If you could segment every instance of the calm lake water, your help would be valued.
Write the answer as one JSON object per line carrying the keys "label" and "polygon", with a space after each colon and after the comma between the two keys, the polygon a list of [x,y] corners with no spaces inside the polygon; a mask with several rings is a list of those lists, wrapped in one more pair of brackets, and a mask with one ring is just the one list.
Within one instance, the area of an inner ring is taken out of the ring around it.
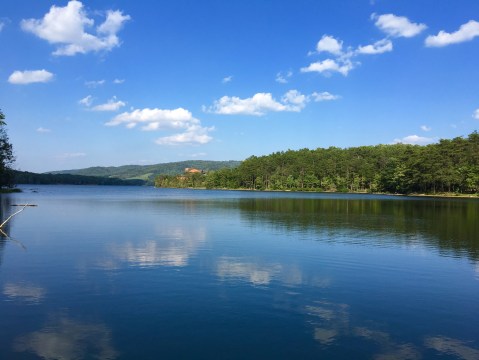
{"label": "calm lake water", "polygon": [[0,359],[437,359],[479,359],[479,200],[405,198],[388,196],[183,190],[136,187],[24,186],[24,193],[1,195],[1,215],[3,219],[18,209],[15,204],[35,204],[14,217],[5,230],[11,238],[1,237],[0,245]]}

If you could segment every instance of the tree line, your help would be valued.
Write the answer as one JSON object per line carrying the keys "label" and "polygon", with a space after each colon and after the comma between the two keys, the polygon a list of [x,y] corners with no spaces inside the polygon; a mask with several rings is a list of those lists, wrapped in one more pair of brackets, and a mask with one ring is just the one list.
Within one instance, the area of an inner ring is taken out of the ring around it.
{"label": "tree line", "polygon": [[144,180],[138,179],[125,180],[117,178],[102,177],[96,176],[89,176],[66,174],[41,174],[23,171],[12,170],[14,184],[44,184],[81,185],[116,185],[139,186],[146,184]]}
{"label": "tree line", "polygon": [[281,151],[264,156],[252,156],[245,160],[237,168],[225,168],[203,174],[161,175],[155,179],[155,187],[179,187],[219,189],[281,190],[300,191],[364,192],[405,194],[418,193],[431,194],[442,193],[479,194],[479,133],[475,131],[466,137],[457,137],[453,139],[443,139],[436,143],[425,146],[402,144],[353,147],[344,149],[335,147]]}

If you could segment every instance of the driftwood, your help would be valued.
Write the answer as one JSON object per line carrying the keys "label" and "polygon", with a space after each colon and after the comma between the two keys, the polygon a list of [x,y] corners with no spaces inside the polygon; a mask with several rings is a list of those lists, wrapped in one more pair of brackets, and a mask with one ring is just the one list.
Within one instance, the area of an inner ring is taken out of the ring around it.
{"label": "driftwood", "polygon": [[7,222],[16,215],[21,212],[28,206],[31,206],[28,204],[24,204],[22,208],[8,217],[1,225],[0,223],[0,229],[2,229]]}

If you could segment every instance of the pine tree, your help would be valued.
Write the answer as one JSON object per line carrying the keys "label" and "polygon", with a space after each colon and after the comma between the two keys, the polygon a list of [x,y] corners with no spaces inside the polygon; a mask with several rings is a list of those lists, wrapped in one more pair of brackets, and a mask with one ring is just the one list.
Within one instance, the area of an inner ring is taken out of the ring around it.
{"label": "pine tree", "polygon": [[13,153],[13,149],[12,145],[9,140],[6,130],[6,126],[5,117],[2,111],[0,109],[0,188],[5,187],[13,187],[13,175],[12,166],[15,160]]}

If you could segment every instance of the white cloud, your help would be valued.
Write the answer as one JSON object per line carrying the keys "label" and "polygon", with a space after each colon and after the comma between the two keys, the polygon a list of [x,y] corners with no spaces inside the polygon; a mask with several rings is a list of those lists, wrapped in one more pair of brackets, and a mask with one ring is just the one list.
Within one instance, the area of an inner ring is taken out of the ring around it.
{"label": "white cloud", "polygon": [[315,92],[311,95],[315,102],[329,101],[336,100],[340,98],[340,96],[338,95],[334,95],[328,92],[323,92],[319,93]]}
{"label": "white cloud", "polygon": [[121,84],[125,82],[125,79],[114,79],[113,82],[115,84]]}
{"label": "white cloud", "polygon": [[79,104],[84,106],[86,107],[90,107],[93,101],[93,99],[91,95],[89,95],[84,98],[78,101]]}
{"label": "white cloud", "polygon": [[434,139],[425,137],[423,137],[416,135],[411,135],[405,137],[401,139],[396,139],[392,142],[396,144],[398,143],[416,145],[424,145],[429,144],[434,142]]}
{"label": "white cloud", "polygon": [[388,39],[382,39],[372,44],[364,46],[359,46],[357,52],[360,54],[381,54],[386,52],[390,52],[393,50],[393,46],[392,42]]}
{"label": "white cloud", "polygon": [[422,128],[420,129],[426,132],[428,132],[432,130],[432,128],[426,125],[423,125],[419,128]]}
{"label": "white cloud", "polygon": [[473,114],[473,117],[477,120],[479,120],[479,108],[478,109],[477,108]]}
{"label": "white cloud", "polygon": [[8,81],[12,84],[18,84],[23,85],[33,83],[45,83],[51,81],[53,78],[53,74],[43,69],[39,70],[28,71],[30,70],[22,71],[15,71],[9,76]]}
{"label": "white cloud", "polygon": [[142,125],[141,130],[146,131],[169,130],[184,130],[184,132],[170,136],[164,137],[157,139],[156,143],[162,145],[189,144],[204,144],[212,140],[212,137],[207,134],[215,128],[210,128],[202,127],[200,120],[194,118],[190,111],[182,108],[172,109],[174,110],[154,108],[154,109],[144,108],[146,109],[136,109],[130,112],[125,112],[118,115],[104,125],[111,126],[115,126],[123,124],[128,128],[133,128],[140,124]]}
{"label": "white cloud", "polygon": [[125,22],[131,19],[129,15],[123,15],[121,11],[117,10],[116,11],[108,10],[105,21],[95,28],[96,34],[88,33],[85,29],[94,27],[94,20],[88,17],[80,1],[72,0],[64,7],[52,6],[47,14],[41,19],[32,19],[22,20],[21,26],[24,31],[30,32],[42,39],[47,40],[49,43],[57,45],[57,49],[53,53],[53,55],[61,56],[59,55],[72,56],[82,52],[84,54],[93,51],[109,51],[121,44],[117,34]]}
{"label": "white cloud", "polygon": [[232,75],[225,77],[222,79],[222,83],[228,83],[232,81],[233,77]]}
{"label": "white cloud", "polygon": [[276,75],[275,81],[279,83],[285,84],[289,82],[289,80],[292,76],[293,75],[292,71],[289,71],[285,73],[279,72]]}
{"label": "white cloud", "polygon": [[323,35],[321,39],[317,42],[316,49],[318,53],[323,52],[328,52],[334,55],[341,55],[342,53],[342,46],[343,42],[334,38],[334,37],[327,35]]}
{"label": "white cloud", "polygon": [[2,31],[5,25],[5,22],[4,22],[0,20],[0,33]]}
{"label": "white cloud", "polygon": [[129,128],[133,128],[138,124],[143,124],[142,130],[180,129],[189,127],[193,124],[198,124],[199,120],[193,117],[190,111],[182,108],[179,108],[171,110],[167,109],[165,110],[156,108],[154,109],[145,108],[143,109],[136,109],[130,112],[125,112],[118,115],[106,124],[108,126],[114,126],[122,124]]}
{"label": "white cloud", "polygon": [[209,132],[214,130],[214,127],[206,128],[198,125],[194,125],[190,127],[184,132],[170,136],[158,138],[156,141],[157,144],[162,145],[170,145],[193,144],[205,144],[209,142],[214,138],[208,135]]}
{"label": "white cloud", "polygon": [[242,99],[238,97],[234,97],[224,96],[214,102],[213,106],[203,110],[217,114],[232,115],[242,114],[245,115],[255,115],[260,116],[265,114],[268,112],[281,112],[288,111],[299,112],[308,100],[308,97],[303,95],[296,90],[290,90],[285,94],[280,102],[274,99],[271,93],[258,93],[249,98]]}
{"label": "white cloud", "polygon": [[50,133],[51,131],[51,129],[40,127],[35,130],[40,133]]}
{"label": "white cloud", "polygon": [[115,96],[112,99],[108,100],[108,102],[104,104],[97,105],[92,108],[93,111],[117,111],[122,107],[126,105],[126,103],[125,102],[118,100],[118,102]]}
{"label": "white cloud", "polygon": [[287,104],[285,105],[289,108],[288,111],[293,111],[297,112],[301,111],[309,100],[309,97],[300,93],[299,91],[295,90],[289,90],[282,98],[282,103]]}
{"label": "white cloud", "polygon": [[404,37],[408,38],[413,37],[417,35],[427,28],[426,24],[415,23],[411,22],[407,17],[397,16],[393,14],[388,14],[378,15],[374,13],[371,16],[372,19],[376,21],[375,24],[380,30],[391,36],[396,37]]}
{"label": "white cloud", "polygon": [[316,62],[312,63],[307,67],[302,68],[299,70],[303,73],[310,72],[316,72],[327,75],[331,74],[332,72],[336,72],[340,73],[345,76],[349,75],[348,74],[354,67],[353,63],[349,59],[341,60],[326,59],[326,60]]}
{"label": "white cloud", "polygon": [[465,24],[461,25],[458,31],[452,33],[448,33],[444,31],[440,31],[436,36],[432,35],[427,37],[425,41],[426,46],[431,47],[442,47],[447,45],[460,43],[470,41],[474,38],[479,36],[479,22],[471,20]]}
{"label": "white cloud", "polygon": [[92,88],[96,88],[97,87],[105,84],[105,80],[103,79],[101,80],[97,80],[87,81],[85,82],[85,86]]}

